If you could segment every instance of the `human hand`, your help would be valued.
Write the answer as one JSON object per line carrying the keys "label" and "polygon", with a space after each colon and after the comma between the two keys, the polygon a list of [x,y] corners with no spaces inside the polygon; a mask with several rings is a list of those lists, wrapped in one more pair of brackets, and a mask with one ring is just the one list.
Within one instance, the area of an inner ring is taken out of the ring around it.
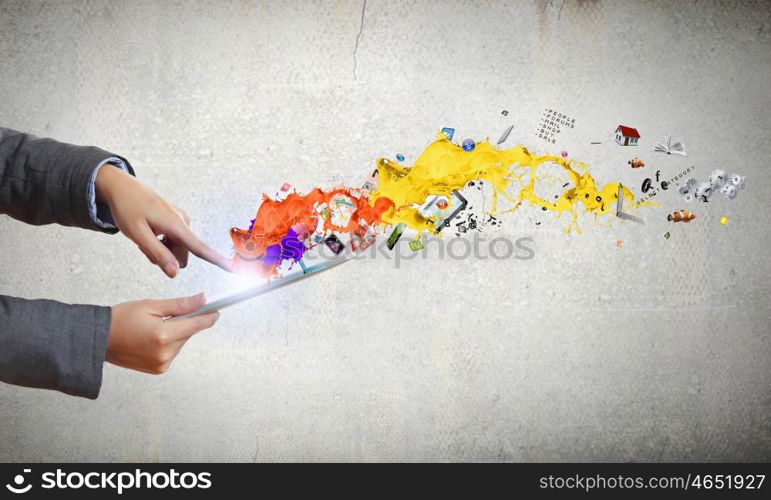
{"label": "human hand", "polygon": [[194,311],[205,303],[204,294],[194,296],[163,300],[147,300],[123,303],[113,307],[106,359],[110,363],[126,368],[153,374],[165,373],[173,360],[187,341],[195,334],[214,325],[220,314],[216,312],[174,321],[163,321],[164,317],[181,315]]}
{"label": "human hand", "polygon": [[186,267],[189,252],[227,271],[231,270],[230,261],[198,238],[189,228],[190,219],[185,212],[166,201],[148,187],[121,169],[105,167],[99,170],[95,184],[97,202],[108,204],[114,220],[121,232],[134,242],[152,263],[156,264],[171,278],[176,276],[180,268]]}

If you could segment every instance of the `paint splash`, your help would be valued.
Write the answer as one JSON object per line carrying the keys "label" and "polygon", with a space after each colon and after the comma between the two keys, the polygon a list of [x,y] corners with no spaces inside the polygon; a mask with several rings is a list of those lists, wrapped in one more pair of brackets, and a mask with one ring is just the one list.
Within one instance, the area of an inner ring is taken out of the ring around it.
{"label": "paint splash", "polygon": [[[279,266],[286,262],[299,262],[306,251],[319,244],[329,235],[348,233],[360,237],[366,234],[372,235],[374,229],[401,224],[421,233],[435,231],[437,220],[422,214],[420,209],[431,196],[451,197],[452,193],[475,181],[485,181],[492,186],[492,206],[486,214],[492,216],[517,210],[524,204],[540,207],[544,211],[556,212],[559,217],[566,213],[571,217],[565,232],[581,232],[578,223],[579,207],[597,217],[614,213],[620,183],[609,183],[598,187],[586,164],[558,156],[531,154],[523,145],[500,150],[487,141],[481,142],[470,152],[451,142],[445,134],[441,134],[423,151],[411,167],[383,158],[377,160],[377,186],[370,184],[371,189],[340,187],[327,191],[317,188],[307,194],[289,193],[284,199],[272,199],[265,194],[250,229],[232,228],[231,235],[235,249],[233,260],[235,270],[251,272],[268,277],[277,275]],[[555,178],[554,174],[543,174],[538,171],[547,165],[558,165],[570,179],[553,202],[536,195],[536,188],[546,180]],[[634,198],[630,191],[621,185],[624,198],[630,203]],[[651,204],[639,202],[631,206],[637,207]]]}
{"label": "paint splash", "polygon": [[327,235],[337,233],[354,233],[368,226],[383,224],[380,215],[392,205],[387,198],[381,198],[371,204],[362,189],[348,188],[338,188],[326,192],[318,188],[305,195],[293,192],[280,200],[274,200],[265,195],[249,230],[231,228],[231,236],[235,249],[233,264],[236,271],[254,271],[267,276],[273,275],[284,260],[299,261],[310,246],[306,245],[312,235]]}

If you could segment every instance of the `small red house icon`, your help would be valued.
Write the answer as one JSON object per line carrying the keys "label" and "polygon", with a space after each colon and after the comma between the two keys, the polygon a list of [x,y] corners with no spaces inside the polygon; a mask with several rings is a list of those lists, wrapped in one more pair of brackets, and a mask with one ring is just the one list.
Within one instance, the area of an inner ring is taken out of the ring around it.
{"label": "small red house icon", "polygon": [[638,145],[638,140],[640,136],[638,132],[635,128],[619,125],[615,132],[615,139],[618,144],[624,146],[634,145],[634,146]]}

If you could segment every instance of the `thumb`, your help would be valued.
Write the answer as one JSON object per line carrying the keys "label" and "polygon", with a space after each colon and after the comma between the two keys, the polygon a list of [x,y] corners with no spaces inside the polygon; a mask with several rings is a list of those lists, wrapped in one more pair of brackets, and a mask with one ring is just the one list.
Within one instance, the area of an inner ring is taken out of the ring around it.
{"label": "thumb", "polygon": [[192,296],[150,301],[150,307],[153,312],[163,317],[183,315],[194,311],[205,304],[205,297],[204,293],[200,293]]}

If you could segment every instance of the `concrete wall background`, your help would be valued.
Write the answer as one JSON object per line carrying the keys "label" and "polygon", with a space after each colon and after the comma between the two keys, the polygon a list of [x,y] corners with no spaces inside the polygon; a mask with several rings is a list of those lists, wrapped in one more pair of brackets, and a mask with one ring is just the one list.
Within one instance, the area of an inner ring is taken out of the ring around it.
{"label": "concrete wall background", "polygon": [[[229,252],[228,227],[248,225],[261,194],[287,181],[301,188],[357,181],[379,156],[417,155],[442,126],[455,126],[460,137],[496,138],[510,122],[515,125],[509,144],[523,144],[539,152],[563,150],[588,163],[601,182],[622,181],[638,192],[643,179],[660,169],[664,179],[693,164],[700,178],[721,167],[747,176],[749,188],[736,199],[689,206],[700,217],[689,226],[668,224],[666,214],[683,206],[674,190],[661,194],[662,207],[639,212],[648,225],[582,223],[583,234],[564,235],[565,224],[529,208],[506,220],[504,235],[533,238],[534,260],[440,260],[433,254],[395,266],[386,259],[355,263],[277,294],[226,311],[216,328],[192,339],[167,375],[155,378],[105,365],[102,395],[94,402],[0,384],[0,461],[565,460],[771,460],[770,236],[771,22],[768,2],[669,2],[557,1],[537,2],[367,2],[362,21],[362,2],[152,1],[0,1],[0,121],[3,125],[77,143],[98,145],[129,157],[142,180],[191,213],[198,233],[223,252]],[[35,229],[0,215],[0,294],[109,305],[129,300],[227,291],[225,277],[197,260],[176,280],[166,280],[126,239],[53,226]],[[577,125],[549,146],[533,134],[545,106],[575,116]],[[667,133],[684,140],[688,158],[655,156],[649,148]],[[612,132],[619,123],[638,127],[643,143],[633,151],[612,144]],[[649,165],[633,172],[625,163],[635,153]],[[724,228],[716,220],[724,214],[732,219]]]}

